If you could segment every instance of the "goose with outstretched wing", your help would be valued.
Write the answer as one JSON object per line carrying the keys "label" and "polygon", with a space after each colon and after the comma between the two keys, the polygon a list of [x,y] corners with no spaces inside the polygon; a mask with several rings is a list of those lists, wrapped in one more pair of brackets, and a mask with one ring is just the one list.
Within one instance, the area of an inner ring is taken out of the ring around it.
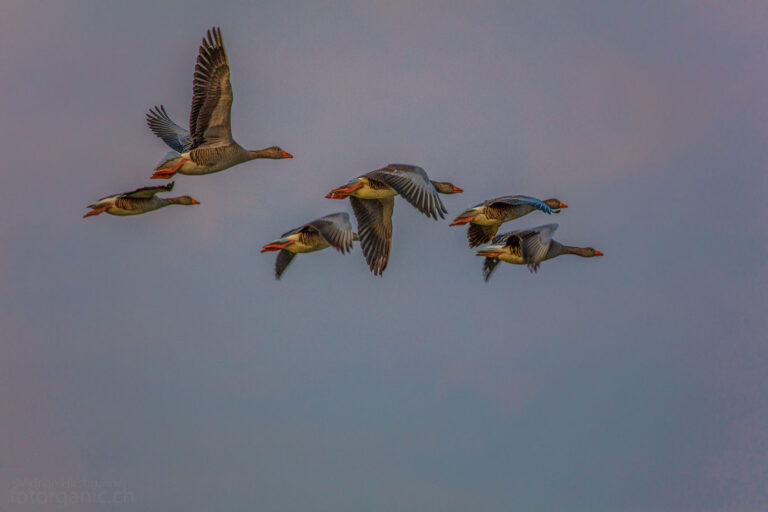
{"label": "goose with outstretched wing", "polygon": [[552,235],[557,228],[559,224],[548,224],[529,229],[508,232],[494,237],[491,244],[477,251],[477,255],[485,257],[483,268],[484,277],[487,282],[500,261],[518,265],[527,265],[531,272],[537,272],[541,262],[566,254],[572,254],[584,257],[603,256],[603,253],[590,247],[585,248],[565,245],[552,239]]}
{"label": "goose with outstretched wing", "polygon": [[438,194],[456,194],[464,191],[450,182],[439,182],[430,180],[423,168],[406,164],[390,164],[385,167],[375,170],[353,179],[345,185],[332,190],[326,197],[334,199],[343,199],[349,197],[357,220],[362,251],[371,271],[376,275],[381,275],[387,265],[390,251],[392,234],[392,215],[395,196],[399,195],[425,215],[434,219],[443,218],[447,212]]}
{"label": "goose with outstretched wing", "polygon": [[152,187],[144,187],[128,192],[107,196],[87,206],[92,209],[84,217],[94,216],[105,212],[113,215],[124,216],[141,214],[174,204],[189,205],[201,204],[190,196],[183,196],[168,198],[157,197],[156,194],[171,191],[174,186],[174,181],[165,185]]}
{"label": "goose with outstretched wing", "polygon": [[352,228],[348,214],[344,212],[337,212],[312,221],[285,233],[278,239],[263,246],[261,252],[279,251],[275,264],[275,276],[278,280],[296,255],[295,254],[313,252],[332,247],[343,254],[352,249],[353,241],[358,239]]}
{"label": "goose with outstretched wing", "polygon": [[189,131],[172,121],[162,104],[147,113],[147,122],[151,130],[172,148],[155,169],[152,179],[168,179],[175,174],[198,175],[214,173],[256,158],[268,158],[275,159],[292,158],[292,155],[275,146],[260,150],[247,150],[234,141],[231,131],[231,111],[233,96],[230,80],[230,69],[220,29],[216,27],[208,31],[200,46],[194,73],[192,106],[190,114]]}
{"label": "goose with outstretched wing", "polygon": [[536,210],[549,214],[558,213],[559,209],[567,208],[567,205],[554,198],[543,200],[523,195],[510,195],[488,200],[464,211],[451,222],[450,226],[469,224],[467,235],[470,247],[475,247],[490,241],[503,223],[519,218]]}

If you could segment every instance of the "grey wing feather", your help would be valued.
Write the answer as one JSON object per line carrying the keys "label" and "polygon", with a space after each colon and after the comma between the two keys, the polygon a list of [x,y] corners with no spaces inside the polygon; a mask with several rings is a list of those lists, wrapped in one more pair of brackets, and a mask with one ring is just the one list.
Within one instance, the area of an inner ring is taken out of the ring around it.
{"label": "grey wing feather", "polygon": [[190,147],[192,143],[189,131],[172,121],[162,105],[150,109],[146,116],[147,123],[153,133],[160,138],[175,151],[179,153],[185,153]]}
{"label": "grey wing feather", "polygon": [[313,228],[332,246],[337,250],[344,253],[352,249],[354,235],[350,221],[349,216],[346,212],[339,212],[322,217],[306,225]]}
{"label": "grey wing feather", "polygon": [[518,235],[518,231],[513,231],[494,236],[491,243],[495,245],[508,245],[509,240],[514,237],[515,239]]}
{"label": "grey wing feather", "polygon": [[121,194],[121,197],[126,198],[152,198],[155,194],[165,192],[170,192],[173,188],[175,182],[171,182],[166,185],[139,188],[131,192]]}
{"label": "grey wing feather", "polygon": [[190,129],[192,144],[190,149],[194,149],[204,145],[211,146],[228,144],[232,142],[230,117],[233,98],[228,61],[220,29],[215,27],[207,32],[207,37],[202,40],[195,68],[193,84],[193,99],[190,117]]}
{"label": "grey wing feather", "polygon": [[558,228],[558,224],[547,224],[520,233],[522,253],[525,262],[531,272],[537,272],[540,263],[546,255],[550,247],[554,231]]}
{"label": "grey wing feather", "polygon": [[390,164],[386,167],[367,173],[365,176],[385,183],[391,187],[416,208],[429,217],[437,219],[439,215],[442,219],[447,211],[444,206],[437,191],[430,181],[425,171],[420,167],[404,164]]}
{"label": "grey wing feather", "polygon": [[391,246],[392,228],[392,215],[394,203],[394,198],[376,199],[361,199],[351,196],[350,201],[358,223],[358,231],[362,252],[372,272],[376,275],[381,275],[387,265]]}
{"label": "grey wing feather", "polygon": [[295,256],[295,254],[282,248],[278,253],[275,264],[275,276],[278,281],[287,267],[291,262]]}

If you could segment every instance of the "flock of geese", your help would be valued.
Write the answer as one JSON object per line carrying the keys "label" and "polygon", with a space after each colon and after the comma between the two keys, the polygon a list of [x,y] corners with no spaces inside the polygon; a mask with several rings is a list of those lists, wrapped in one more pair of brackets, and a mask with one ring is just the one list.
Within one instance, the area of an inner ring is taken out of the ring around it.
{"label": "flock of geese", "polygon": [[[325,197],[333,199],[349,198],[358,226],[359,234],[355,234],[347,212],[337,212],[314,220],[287,232],[263,247],[261,252],[278,251],[274,275],[279,279],[296,254],[312,252],[332,247],[342,253],[350,251],[354,241],[359,241],[366,261],[374,275],[381,275],[388,263],[392,236],[392,217],[395,196],[399,195],[423,214],[436,220],[447,213],[439,195],[462,193],[462,189],[449,182],[432,181],[421,167],[404,164],[390,164],[382,168],[366,173],[329,192]],[[147,115],[148,127],[171,148],[154,170],[152,179],[169,179],[176,174],[199,175],[214,173],[257,158],[285,159],[294,157],[277,146],[256,150],[246,150],[232,138],[230,117],[233,98],[228,61],[219,27],[208,31],[200,46],[194,73],[192,105],[188,130],[173,122],[163,106],[151,108]],[[526,266],[535,273],[541,262],[565,254],[573,254],[583,257],[603,256],[601,252],[589,247],[582,248],[564,245],[551,238],[558,224],[548,224],[532,228],[496,234],[502,224],[538,210],[547,214],[557,213],[568,206],[555,198],[543,200],[523,195],[511,195],[485,201],[461,213],[450,225],[468,225],[467,237],[471,248],[491,243],[477,251],[477,255],[485,257],[483,271],[486,282],[500,261]],[[201,203],[190,196],[160,198],[157,194],[173,190],[174,181],[166,185],[140,188],[130,192],[107,196],[89,205],[90,210],[84,217],[94,216],[104,212],[120,216],[141,214],[174,204],[193,205]]]}

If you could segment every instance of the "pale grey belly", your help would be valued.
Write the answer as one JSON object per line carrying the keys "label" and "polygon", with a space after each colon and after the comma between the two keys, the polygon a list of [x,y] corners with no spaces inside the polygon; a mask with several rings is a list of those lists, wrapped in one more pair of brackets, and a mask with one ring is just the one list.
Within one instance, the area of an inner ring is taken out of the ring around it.
{"label": "pale grey belly", "polygon": [[178,172],[189,175],[198,175],[216,173],[248,160],[248,153],[237,145],[231,145],[206,148],[199,148],[190,152],[186,156],[187,160]]}
{"label": "pale grey belly", "polygon": [[124,216],[135,215],[155,210],[158,207],[154,207],[146,209],[131,209],[131,210],[115,207],[111,207],[107,209],[107,213],[118,216]]}
{"label": "pale grey belly", "polygon": [[236,162],[232,163],[228,162],[217,162],[211,165],[201,166],[189,160],[180,168],[178,172],[185,175],[202,175],[214,173],[222,171],[240,163],[241,162]]}

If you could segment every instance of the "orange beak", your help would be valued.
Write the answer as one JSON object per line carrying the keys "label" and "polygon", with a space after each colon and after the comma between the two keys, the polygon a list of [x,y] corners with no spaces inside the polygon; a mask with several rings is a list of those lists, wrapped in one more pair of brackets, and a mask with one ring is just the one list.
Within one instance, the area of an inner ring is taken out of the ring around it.
{"label": "orange beak", "polygon": [[602,252],[595,250],[595,256],[603,256],[604,254]]}
{"label": "orange beak", "polygon": [[337,188],[333,190],[325,196],[326,198],[337,199],[344,199],[353,192],[363,187],[363,183],[359,183],[353,186],[346,186]]}
{"label": "orange beak", "polygon": [[454,185],[453,188],[453,192],[456,193],[462,193],[463,191],[463,189]]}
{"label": "orange beak", "polygon": [[192,204],[201,204],[200,202],[195,199],[192,199]]}
{"label": "orange beak", "polygon": [[568,206],[564,203],[560,202],[559,207],[559,208],[563,209],[561,208],[568,208]]}
{"label": "orange beak", "polygon": [[276,242],[265,245],[260,252],[262,253],[272,251],[276,251],[280,250],[296,242],[294,240],[290,240],[286,242]]}
{"label": "orange beak", "polygon": [[292,156],[290,153],[283,151],[282,156],[282,158],[293,158],[293,154]]}
{"label": "orange beak", "polygon": [[497,258],[495,257],[500,257],[502,253],[501,252],[485,251],[480,251],[475,254],[478,256],[492,257]]}
{"label": "orange beak", "polygon": [[101,208],[93,209],[85,214],[83,217],[84,218],[91,216],[97,215],[104,212],[108,210],[108,207],[103,207]]}
{"label": "orange beak", "polygon": [[469,223],[477,216],[475,214],[474,216],[466,217],[461,217],[457,218],[452,222],[451,222],[449,226],[461,225]]}

